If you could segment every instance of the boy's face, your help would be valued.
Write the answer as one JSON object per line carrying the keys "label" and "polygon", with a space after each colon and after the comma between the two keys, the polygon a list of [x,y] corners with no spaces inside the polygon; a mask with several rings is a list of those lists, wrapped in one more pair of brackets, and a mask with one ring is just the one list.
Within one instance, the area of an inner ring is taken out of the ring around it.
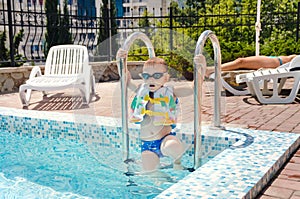
{"label": "boy's face", "polygon": [[[143,74],[147,74],[145,75],[150,77],[146,78],[143,78],[145,83],[146,83],[149,88],[150,91],[154,92],[163,86],[169,79],[169,75],[167,72],[166,67],[160,64],[156,64],[152,65],[147,65],[143,67]],[[161,78],[158,78],[159,77]]]}

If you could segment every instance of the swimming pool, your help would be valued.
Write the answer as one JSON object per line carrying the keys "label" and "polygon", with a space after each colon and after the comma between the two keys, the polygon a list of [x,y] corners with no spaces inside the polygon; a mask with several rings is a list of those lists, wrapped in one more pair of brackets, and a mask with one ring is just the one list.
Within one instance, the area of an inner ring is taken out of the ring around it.
{"label": "swimming pool", "polygon": [[[1,149],[0,169],[2,173],[2,180],[5,180],[8,188],[0,188],[1,191],[0,196],[4,197],[22,193],[22,197],[28,197],[33,194],[40,198],[45,198],[44,191],[48,189],[61,193],[65,192],[93,198],[128,198],[153,197],[155,196],[185,176],[189,174],[189,171],[178,171],[174,172],[173,169],[164,169],[163,172],[156,176],[146,176],[130,175],[130,171],[140,170],[136,164],[125,164],[122,160],[122,151],[119,149],[98,145],[93,149],[88,145],[64,139],[46,138],[38,138],[27,135],[22,137],[18,133],[0,132],[0,146],[6,146]],[[33,183],[35,188],[33,192],[24,196],[23,188],[28,186]],[[19,184],[12,188],[11,184]],[[133,155],[138,158],[139,153]],[[92,153],[97,150],[100,153]]]}
{"label": "swimming pool", "polygon": [[[147,176],[131,175],[130,171],[139,170],[138,164],[128,165],[122,162],[122,154],[120,142],[120,130],[115,119],[102,117],[81,117],[70,114],[40,112],[1,108],[1,125],[0,142],[1,148],[0,193],[1,197],[6,196],[18,197],[31,196],[58,198],[82,198],[86,197],[95,198],[139,198],[143,197],[152,198],[182,198],[186,197],[193,198],[206,197],[217,198],[246,198],[257,194],[300,143],[299,135],[271,132],[232,128],[212,133],[204,129],[203,146],[202,154],[206,160],[216,156],[194,172],[182,171],[176,171],[166,168],[161,173],[154,176]],[[138,162],[139,154],[139,141],[130,141],[131,153]],[[184,164],[190,166],[192,150],[186,153]],[[192,125],[182,125],[183,132],[193,132]],[[183,135],[183,142],[191,142],[192,137],[188,135]],[[138,135],[138,130],[131,128],[131,133]]]}

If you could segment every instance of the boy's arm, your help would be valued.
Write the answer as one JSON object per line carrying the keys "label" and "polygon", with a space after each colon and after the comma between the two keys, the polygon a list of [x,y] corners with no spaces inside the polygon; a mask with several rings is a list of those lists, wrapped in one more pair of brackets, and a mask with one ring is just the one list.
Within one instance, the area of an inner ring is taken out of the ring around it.
{"label": "boy's arm", "polygon": [[130,90],[135,91],[137,90],[138,86],[139,85],[137,85],[130,80],[132,80],[131,75],[129,71],[127,71],[127,86]]}

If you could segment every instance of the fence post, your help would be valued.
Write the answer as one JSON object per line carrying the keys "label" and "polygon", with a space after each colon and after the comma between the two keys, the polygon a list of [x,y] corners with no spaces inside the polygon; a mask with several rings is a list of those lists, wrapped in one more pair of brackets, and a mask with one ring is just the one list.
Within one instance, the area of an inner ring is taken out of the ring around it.
{"label": "fence post", "polygon": [[108,37],[109,41],[109,60],[107,61],[112,61],[112,37],[111,39],[112,35],[112,27],[111,22],[112,18],[111,11],[111,2],[112,1],[108,0],[108,7],[107,5],[108,13],[108,27],[109,35],[108,33],[109,39]]}
{"label": "fence post", "polygon": [[170,49],[171,53],[173,49],[173,10],[171,6],[170,8]]}
{"label": "fence post", "polygon": [[[104,7],[104,13],[106,13],[102,15],[104,18],[105,37],[105,40],[103,42],[105,43],[106,49],[106,55],[107,61],[110,61],[110,48],[109,44],[110,45],[109,41],[110,33],[110,11],[109,6],[110,8],[109,1],[106,6],[107,7]],[[102,5],[104,6],[106,5]]]}
{"label": "fence post", "polygon": [[11,66],[13,67],[15,66],[14,53],[15,51],[13,41],[13,33],[12,24],[13,26],[12,21],[12,15],[11,11],[12,13],[11,6],[11,0],[8,0],[7,2],[8,16],[9,32],[9,40],[10,52]]}
{"label": "fence post", "polygon": [[300,18],[300,2],[298,2],[297,13],[297,18],[296,33],[296,42],[298,42],[299,38],[299,24],[300,20],[299,22]]}

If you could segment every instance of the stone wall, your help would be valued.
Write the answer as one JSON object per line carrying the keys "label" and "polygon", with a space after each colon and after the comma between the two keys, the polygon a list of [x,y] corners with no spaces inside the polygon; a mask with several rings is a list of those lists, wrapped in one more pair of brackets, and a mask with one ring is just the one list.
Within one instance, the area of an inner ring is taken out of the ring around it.
{"label": "stone wall", "polygon": [[[0,93],[7,92],[18,91],[20,85],[26,83],[24,82],[28,79],[33,66],[23,66],[19,67],[0,68]],[[119,77],[116,62],[93,62],[91,63],[95,77],[95,81],[98,82],[111,81],[115,80],[119,80]],[[128,68],[131,72],[132,78],[135,79],[139,78],[139,73],[141,73],[143,64],[145,62],[128,62]],[[45,66],[41,66],[42,74]]]}
{"label": "stone wall", "polygon": [[[108,81],[119,80],[119,77],[116,62],[93,62],[89,64],[91,64],[94,72],[96,82],[104,82]],[[137,79],[140,78],[138,74],[142,72],[142,69],[144,62],[138,61],[134,62],[128,62],[128,70],[130,70],[131,75],[133,79]]]}

